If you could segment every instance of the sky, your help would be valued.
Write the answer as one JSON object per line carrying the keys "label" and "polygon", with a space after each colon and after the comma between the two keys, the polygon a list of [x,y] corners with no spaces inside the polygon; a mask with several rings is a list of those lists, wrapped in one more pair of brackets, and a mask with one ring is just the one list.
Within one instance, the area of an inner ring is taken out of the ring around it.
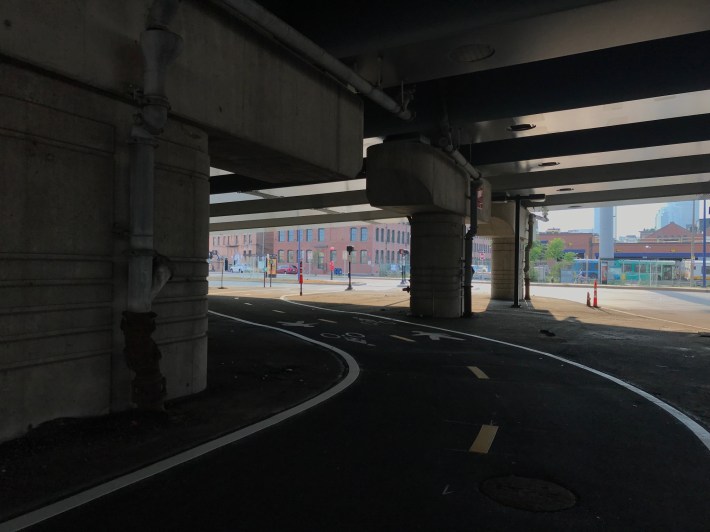
{"label": "sky", "polygon": [[[643,229],[655,227],[655,218],[658,210],[666,205],[666,202],[640,205],[623,205],[617,207],[617,236],[636,235]],[[545,231],[555,227],[563,231],[578,229],[594,229],[594,209],[590,208],[568,210],[555,210],[548,213],[549,222],[539,222],[539,231]],[[702,216],[702,202],[699,202],[698,216]]]}

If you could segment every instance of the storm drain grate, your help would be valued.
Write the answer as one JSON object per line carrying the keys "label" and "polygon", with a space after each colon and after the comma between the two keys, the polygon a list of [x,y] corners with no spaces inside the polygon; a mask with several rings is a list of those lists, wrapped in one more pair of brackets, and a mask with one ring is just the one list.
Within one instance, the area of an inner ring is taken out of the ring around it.
{"label": "storm drain grate", "polygon": [[510,507],[536,512],[551,512],[567,509],[575,505],[576,499],[574,494],[562,486],[545,480],[514,476],[490,478],[482,482],[480,488],[483,493],[497,502]]}

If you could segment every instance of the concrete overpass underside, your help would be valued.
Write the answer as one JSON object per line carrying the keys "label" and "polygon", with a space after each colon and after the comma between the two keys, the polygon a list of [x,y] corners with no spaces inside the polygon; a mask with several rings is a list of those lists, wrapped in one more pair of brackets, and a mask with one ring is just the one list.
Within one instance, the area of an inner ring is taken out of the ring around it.
{"label": "concrete overpass underside", "polygon": [[[710,193],[710,79],[706,52],[710,44],[710,14],[703,0],[622,0],[615,2],[584,0],[418,3],[400,1],[309,6],[280,0],[182,0],[85,0],[73,3],[11,0],[4,3],[0,45],[0,152],[4,164],[0,188],[0,440],[11,438],[46,420],[58,417],[96,415],[132,406],[160,410],[163,400],[204,390],[207,349],[207,238],[210,231],[408,217],[412,223],[413,249],[435,243],[447,260],[441,272],[425,259],[413,257],[412,308],[417,314],[453,317],[465,315],[466,268],[462,266],[472,221],[479,233],[496,237],[496,295],[510,297],[519,294],[520,251],[526,240],[526,212],[537,207],[562,208],[666,198],[684,199]],[[481,188],[480,203],[470,199]]]}

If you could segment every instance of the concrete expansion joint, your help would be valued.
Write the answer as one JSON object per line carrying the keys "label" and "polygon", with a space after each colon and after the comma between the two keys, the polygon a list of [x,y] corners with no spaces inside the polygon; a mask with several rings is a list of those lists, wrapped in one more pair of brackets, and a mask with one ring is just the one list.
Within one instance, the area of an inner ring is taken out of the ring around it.
{"label": "concrete expansion joint", "polygon": [[151,248],[131,248],[125,252],[126,256],[135,257],[156,257],[156,251]]}

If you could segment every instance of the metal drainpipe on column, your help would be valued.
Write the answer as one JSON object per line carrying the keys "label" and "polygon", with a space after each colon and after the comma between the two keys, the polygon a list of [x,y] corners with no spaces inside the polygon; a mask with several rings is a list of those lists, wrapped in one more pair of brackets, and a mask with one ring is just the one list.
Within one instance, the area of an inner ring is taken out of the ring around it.
{"label": "metal drainpipe on column", "polygon": [[529,273],[530,269],[530,253],[533,242],[534,220],[534,216],[531,212],[528,216],[528,231],[527,235],[528,239],[525,246],[524,263],[524,301],[531,301],[530,292],[530,277]]}
{"label": "metal drainpipe on column", "polygon": [[136,116],[138,122],[131,128],[130,201],[130,241],[127,309],[123,314],[121,328],[124,332],[125,343],[124,352],[128,367],[136,373],[132,385],[132,401],[137,408],[144,410],[162,410],[166,389],[165,379],[160,372],[159,362],[161,354],[151,335],[155,328],[155,313],[151,311],[152,300],[169,278],[168,261],[156,254],[153,241],[154,209],[154,167],[156,138],[162,131],[167,119],[169,104],[165,94],[166,68],[180,53],[183,38],[167,29],[178,8],[179,0],[155,0],[151,7],[145,31],[141,35],[140,42],[144,59],[143,89],[138,98],[141,109]]}
{"label": "metal drainpipe on column", "polygon": [[464,269],[465,267],[464,278],[464,312],[462,317],[469,317],[473,316],[472,293],[471,294],[473,274],[472,267],[473,239],[477,233],[477,192],[480,184],[476,180],[470,179],[470,227],[465,236],[464,250],[465,256]]}

